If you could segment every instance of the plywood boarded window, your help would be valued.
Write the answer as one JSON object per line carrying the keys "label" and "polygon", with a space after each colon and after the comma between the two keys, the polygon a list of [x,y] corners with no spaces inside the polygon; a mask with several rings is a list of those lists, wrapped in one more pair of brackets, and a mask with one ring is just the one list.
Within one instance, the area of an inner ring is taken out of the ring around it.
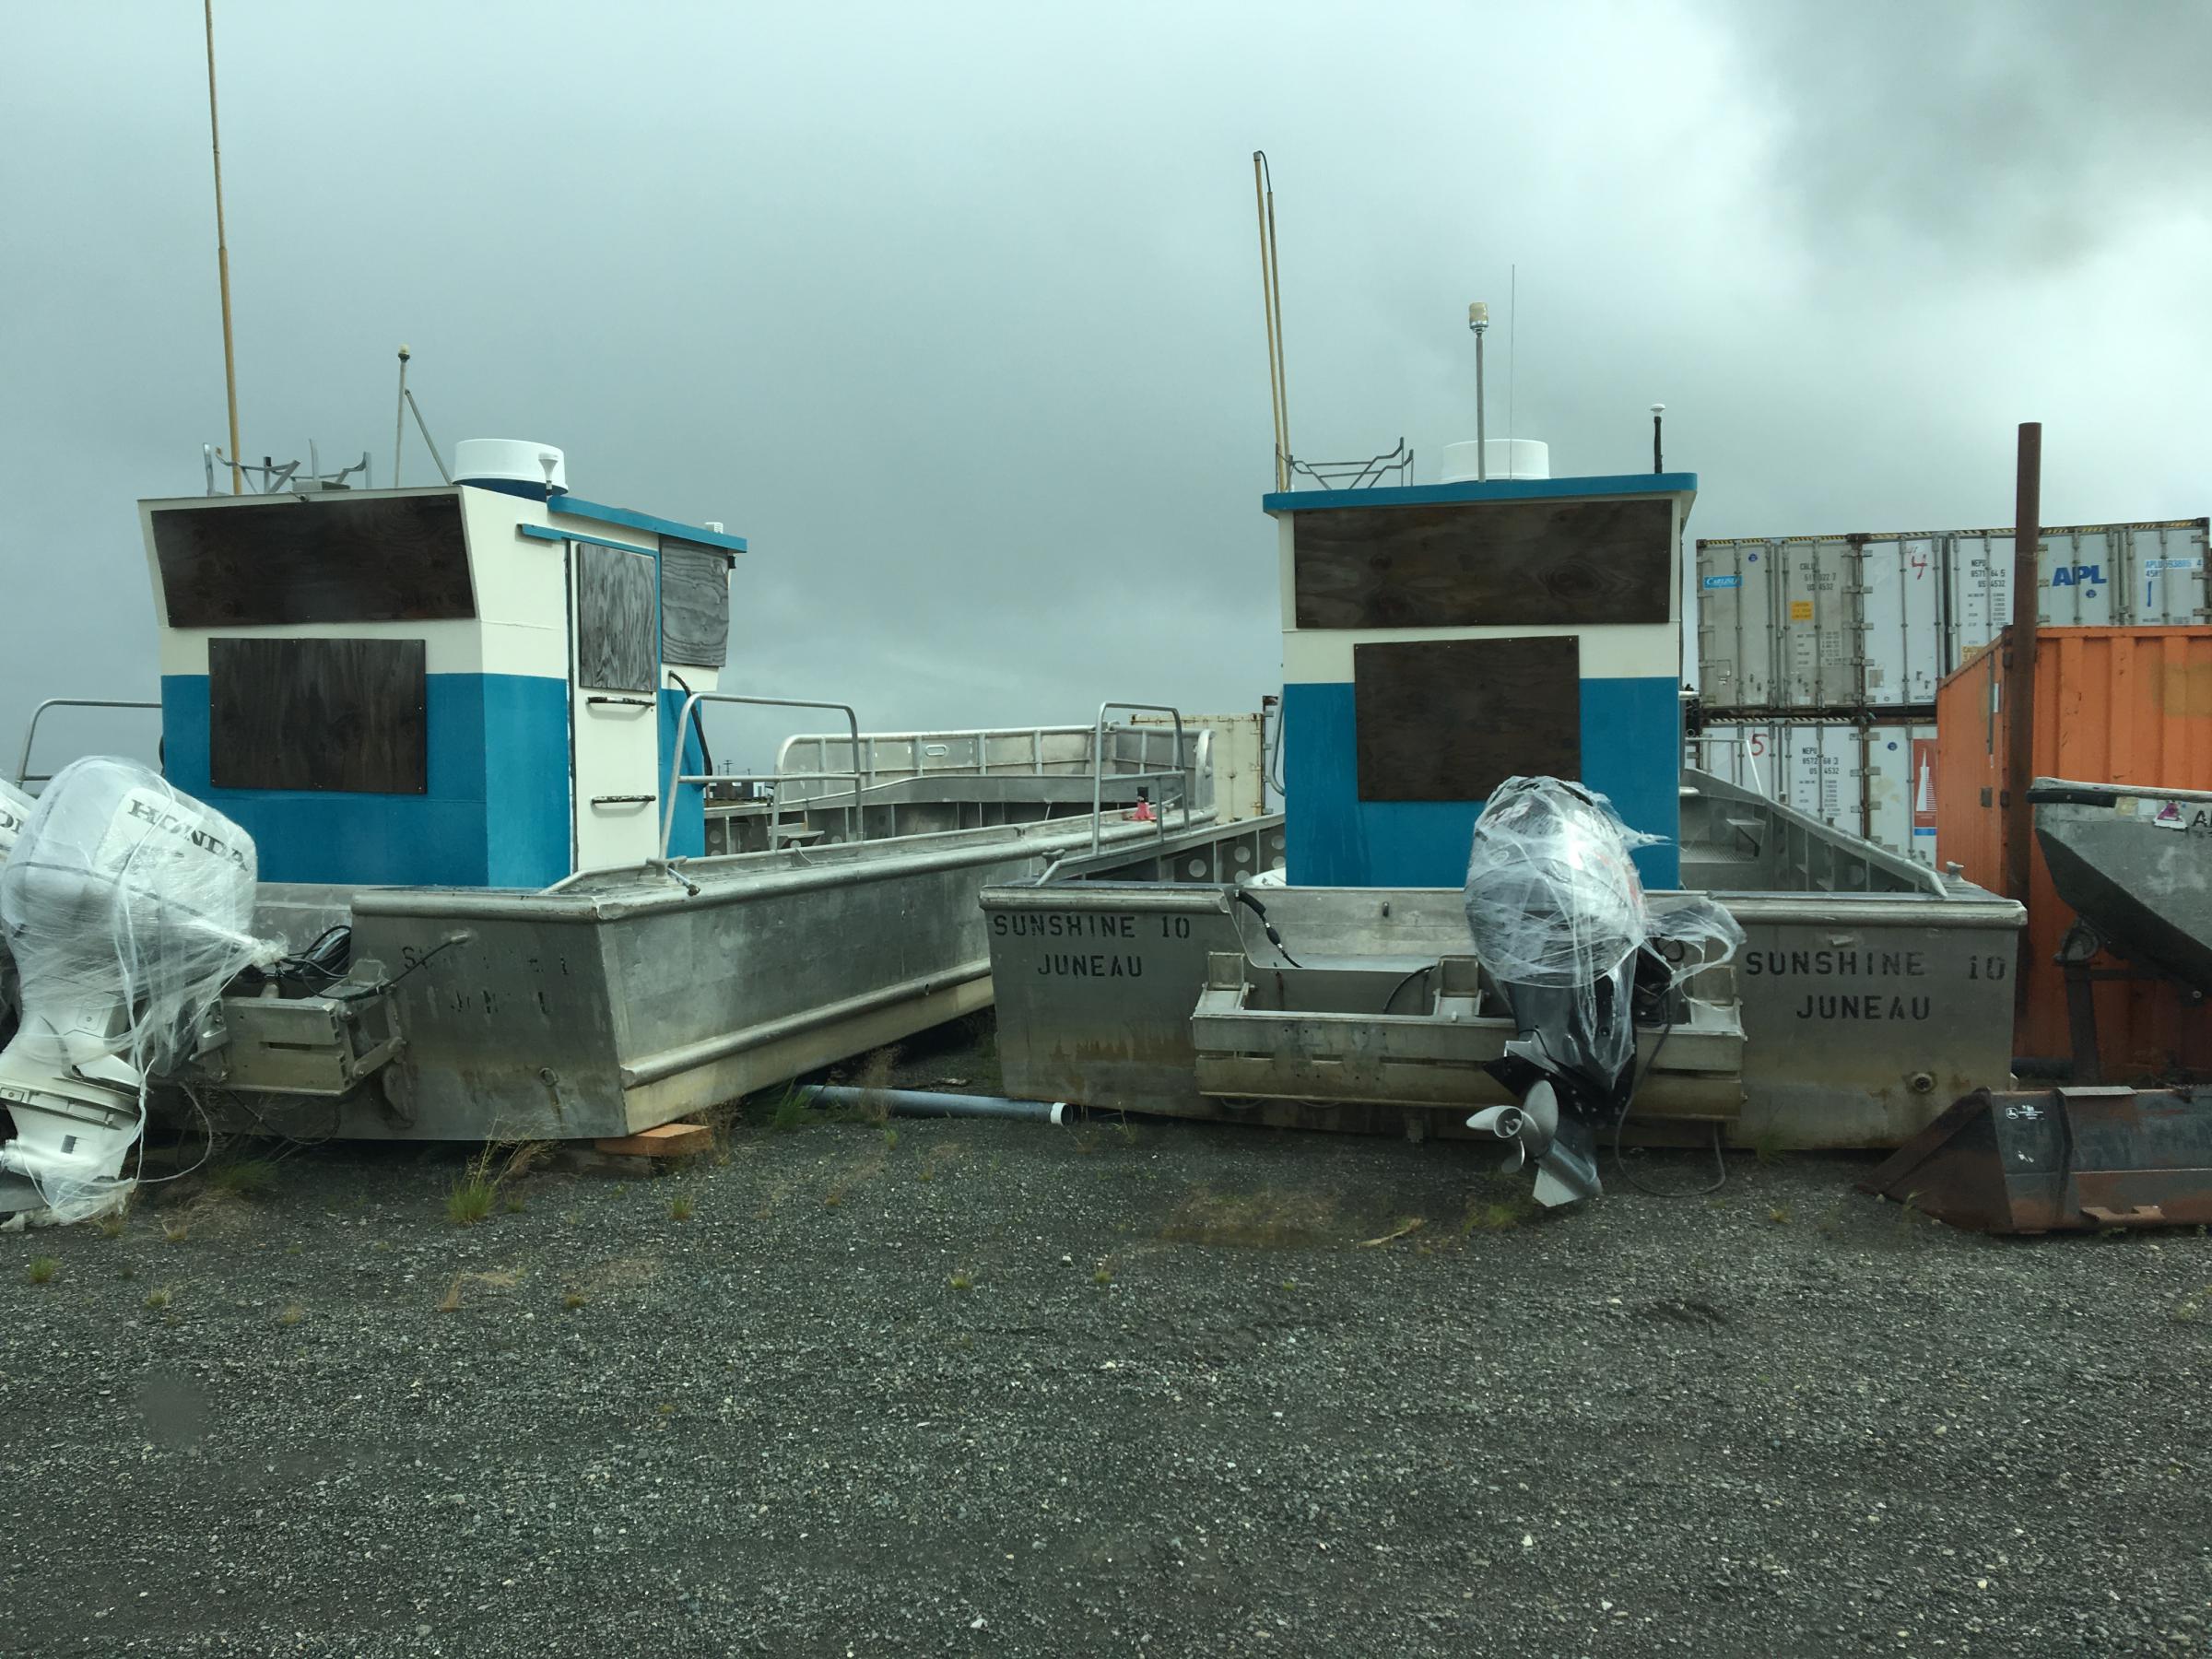
{"label": "plywood boarded window", "polygon": [[1500,782],[1513,775],[1547,775],[1572,780],[1581,777],[1579,641],[1571,636],[1360,644],[1353,649],[1359,794],[1365,801],[1484,799]]}
{"label": "plywood boarded window", "polygon": [[353,500],[335,493],[204,508],[163,509],[150,514],[168,621],[172,627],[195,628],[418,621],[474,618],[476,607],[457,495],[449,494]]}
{"label": "plywood boarded window", "polygon": [[661,555],[662,658],[667,663],[719,668],[726,663],[729,622],[729,556],[720,550],[663,539]]}
{"label": "plywood boarded window", "polygon": [[588,543],[575,542],[577,678],[579,685],[600,690],[652,692],[656,687],[658,630],[653,558]]}
{"label": "plywood boarded window", "polygon": [[425,794],[428,786],[426,647],[420,640],[216,638],[209,641],[210,745],[211,782],[226,789]]}
{"label": "plywood boarded window", "polygon": [[1654,499],[1603,501],[1518,501],[1333,509],[1294,514],[1295,609],[1298,628],[1345,629],[1406,627],[1665,624],[1672,615],[1673,524],[1670,501]]}

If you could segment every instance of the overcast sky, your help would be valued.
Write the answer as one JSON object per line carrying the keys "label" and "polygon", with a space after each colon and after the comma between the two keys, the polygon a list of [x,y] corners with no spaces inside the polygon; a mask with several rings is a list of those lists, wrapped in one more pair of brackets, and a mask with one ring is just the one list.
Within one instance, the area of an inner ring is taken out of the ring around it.
{"label": "overcast sky", "polygon": [[[1693,537],[2009,523],[2015,422],[2044,420],[2046,523],[2194,516],[2212,511],[2212,7],[2182,0],[1645,5],[1037,5],[314,4],[217,0],[217,28],[240,391],[246,453],[391,460],[394,350],[402,340],[434,436],[516,436],[563,445],[577,492],[743,533],[728,686],[853,700],[875,727],[1084,720],[1105,695],[1248,710],[1280,679],[1266,384],[1249,153],[1265,147],[1276,172],[1293,447],[1329,459],[1412,443],[1431,482],[1441,444],[1473,435],[1469,299],[1493,302],[1492,430],[1547,439],[1558,475],[1648,467],[1648,404],[1668,403],[1668,463],[1700,474]],[[193,0],[91,0],[11,7],[1,70],[0,737],[9,760],[37,698],[152,693],[154,623],[133,501],[202,489],[201,445],[225,432],[201,18]]]}

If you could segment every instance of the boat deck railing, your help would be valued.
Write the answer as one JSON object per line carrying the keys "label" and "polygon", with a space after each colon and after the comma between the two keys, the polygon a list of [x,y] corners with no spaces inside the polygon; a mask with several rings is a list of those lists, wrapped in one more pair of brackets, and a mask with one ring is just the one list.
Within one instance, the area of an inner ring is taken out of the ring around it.
{"label": "boat deck railing", "polygon": [[32,773],[30,768],[38,729],[42,719],[50,710],[60,708],[102,709],[124,709],[159,712],[162,706],[159,701],[85,698],[55,698],[43,700],[36,706],[29,722],[20,758],[13,781],[18,788],[28,788],[29,784],[50,782],[53,774],[49,772]]}

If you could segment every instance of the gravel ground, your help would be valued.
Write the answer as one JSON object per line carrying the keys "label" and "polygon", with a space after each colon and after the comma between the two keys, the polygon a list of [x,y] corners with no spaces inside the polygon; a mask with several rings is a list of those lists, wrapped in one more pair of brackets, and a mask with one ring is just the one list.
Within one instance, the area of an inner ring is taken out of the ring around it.
{"label": "gravel ground", "polygon": [[[213,1198],[177,1182],[123,1230],[0,1236],[0,1648],[10,1653],[1698,1654],[2206,1653],[2212,1599],[2211,1242],[2194,1233],[1988,1241],[1852,1193],[1864,1161],[1738,1159],[1718,1199],[1612,1195],[1580,1215],[1526,1219],[1479,1149],[1182,1124],[818,1124],[779,1130],[763,1118],[733,1130],[724,1156],[675,1171],[560,1160],[510,1181],[480,1226],[448,1221],[459,1151],[329,1147],[288,1158],[260,1196]],[[1695,1163],[1654,1159],[1654,1174],[1687,1181]]]}

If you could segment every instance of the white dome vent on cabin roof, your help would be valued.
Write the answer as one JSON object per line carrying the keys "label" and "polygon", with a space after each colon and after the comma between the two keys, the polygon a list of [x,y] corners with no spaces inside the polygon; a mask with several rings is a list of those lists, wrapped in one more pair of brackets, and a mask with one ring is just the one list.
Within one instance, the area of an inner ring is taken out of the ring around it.
{"label": "white dome vent on cabin roof", "polygon": [[567,493],[564,453],[557,447],[532,441],[503,439],[472,439],[460,441],[455,447],[454,478],[456,482],[496,481],[519,482],[547,488],[556,493]]}
{"label": "white dome vent on cabin roof", "polygon": [[1549,479],[1548,444],[1542,441],[1512,439],[1490,439],[1487,441],[1487,470],[1478,465],[1484,454],[1481,443],[1472,441],[1445,444],[1441,453],[1441,484],[1474,481],[1487,474],[1488,479]]}

